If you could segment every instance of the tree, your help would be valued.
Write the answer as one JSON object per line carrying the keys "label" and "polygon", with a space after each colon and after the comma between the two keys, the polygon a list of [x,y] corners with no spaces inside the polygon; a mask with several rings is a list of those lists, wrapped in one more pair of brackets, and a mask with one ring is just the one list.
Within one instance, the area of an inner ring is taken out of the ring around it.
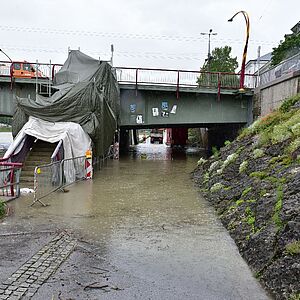
{"label": "tree", "polygon": [[284,41],[281,41],[278,47],[273,48],[271,65],[272,64],[274,66],[279,64],[283,60],[296,54],[300,51],[300,34],[293,34],[291,35],[286,37]]}
{"label": "tree", "polygon": [[[222,47],[218,47],[214,49],[208,63],[208,60],[200,70],[202,72],[230,72],[234,73],[235,71],[238,67],[237,57],[233,57],[231,56],[231,52],[232,48],[229,46],[226,46]],[[217,83],[217,77],[213,75],[210,75],[203,73],[198,77],[197,82],[200,85],[206,85],[208,86],[212,84],[212,82],[215,86]]]}
{"label": "tree", "polygon": [[[231,57],[231,53],[232,49],[230,46],[226,46],[222,47],[218,47],[213,50],[212,49],[212,54],[210,58],[210,64],[206,63],[201,70],[201,71],[222,72],[235,72],[238,66],[237,57]],[[209,71],[208,69],[209,66]]]}

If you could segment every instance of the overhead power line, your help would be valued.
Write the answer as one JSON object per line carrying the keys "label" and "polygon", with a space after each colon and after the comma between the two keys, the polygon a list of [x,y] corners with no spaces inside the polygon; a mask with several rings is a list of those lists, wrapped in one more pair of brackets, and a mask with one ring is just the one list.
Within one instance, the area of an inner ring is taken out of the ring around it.
{"label": "overhead power line", "polygon": [[[94,31],[72,30],[53,29],[37,27],[24,27],[12,26],[0,25],[0,30],[3,31],[24,32],[36,34],[46,34],[65,35],[76,36],[95,37],[99,37],[115,39],[132,39],[155,40],[169,41],[186,42],[206,42],[205,37],[201,36],[188,36],[166,35],[160,35],[146,34],[142,33],[140,34],[136,33],[100,32]],[[226,43],[244,43],[244,41],[240,39],[222,38],[214,38],[215,41]],[[254,44],[267,45],[273,45],[277,43],[277,41],[270,41],[262,40],[264,41],[256,40],[250,40],[250,42]]]}
{"label": "overhead power line", "polygon": [[[179,60],[194,60],[198,61],[202,59],[199,56],[199,54],[205,55],[205,52],[199,53],[174,53],[152,52],[139,52],[123,51],[115,52],[115,56],[123,57],[142,58],[162,59]],[[6,49],[11,51],[34,52],[57,53],[66,53],[67,49],[59,48],[53,48],[31,47],[21,46],[23,47],[12,45],[2,45],[2,47]],[[94,49],[84,49],[92,55],[103,57],[111,55],[109,53],[100,52]]]}

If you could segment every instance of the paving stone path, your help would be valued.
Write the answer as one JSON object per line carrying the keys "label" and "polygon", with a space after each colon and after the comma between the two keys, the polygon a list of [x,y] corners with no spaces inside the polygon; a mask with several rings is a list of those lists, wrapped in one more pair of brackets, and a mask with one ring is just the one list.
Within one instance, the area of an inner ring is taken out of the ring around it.
{"label": "paving stone path", "polygon": [[30,299],[47,279],[52,275],[71,253],[76,245],[76,240],[72,239],[69,235],[64,232],[59,234],[41,249],[16,271],[5,281],[0,284],[0,299],[18,300],[24,297],[24,299]]}

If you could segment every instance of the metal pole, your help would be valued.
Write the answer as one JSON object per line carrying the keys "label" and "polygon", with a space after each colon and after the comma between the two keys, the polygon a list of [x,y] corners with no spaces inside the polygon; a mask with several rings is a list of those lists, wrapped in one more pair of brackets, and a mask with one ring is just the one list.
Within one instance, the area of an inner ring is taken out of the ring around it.
{"label": "metal pole", "polygon": [[11,63],[13,62],[11,58],[1,49],[0,48],[0,52],[1,52],[9,59]]}
{"label": "metal pole", "polygon": [[36,60],[36,71],[35,69],[36,75],[36,96],[37,98],[38,90],[38,60]]}
{"label": "metal pole", "polygon": [[240,85],[239,89],[242,93],[244,90],[244,86],[245,72],[245,68],[247,52],[249,38],[250,26],[250,21],[247,12],[243,11],[238,11],[233,17],[228,20],[228,22],[232,22],[234,18],[237,14],[242,13],[245,19],[246,23],[246,39],[244,48],[243,53],[241,69],[240,81]]}
{"label": "metal pole", "polygon": [[11,58],[1,49],[0,48],[0,52],[1,52],[9,59],[11,63],[10,68],[10,74],[11,84],[10,87],[12,92],[13,86],[13,62]]}
{"label": "metal pole", "polygon": [[110,63],[111,61],[111,66],[113,66],[113,60],[114,50],[114,46],[115,45],[111,44],[111,58]]}
{"label": "metal pole", "polygon": [[210,64],[211,56],[210,49],[211,35],[217,35],[217,33],[213,33],[213,31],[211,28],[208,33],[199,33],[202,35],[208,35],[208,50],[207,65],[207,70],[209,73],[210,69]]}
{"label": "metal pole", "polygon": [[48,96],[51,97],[51,70],[52,72],[51,63],[51,59],[50,59],[49,74],[49,85]]}
{"label": "metal pole", "polygon": [[256,88],[259,84],[260,80],[259,75],[260,77],[260,58],[261,46],[258,46],[258,51],[257,66],[257,75],[256,86],[255,86]]}

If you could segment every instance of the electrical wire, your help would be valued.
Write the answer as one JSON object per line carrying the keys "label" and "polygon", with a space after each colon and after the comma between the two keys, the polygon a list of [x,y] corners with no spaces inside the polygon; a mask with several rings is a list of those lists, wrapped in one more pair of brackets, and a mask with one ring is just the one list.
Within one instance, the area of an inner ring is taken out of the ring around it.
{"label": "electrical wire", "polygon": [[[2,31],[23,32],[45,34],[66,35],[77,36],[94,37],[98,37],[116,39],[132,39],[155,40],[169,41],[186,42],[206,42],[206,38],[200,35],[198,36],[187,36],[165,35],[139,34],[137,33],[100,32],[94,31],[72,30],[53,29],[36,27],[22,27],[14,26],[0,25],[0,30]],[[238,43],[244,43],[244,41],[240,39],[224,38],[219,38],[213,37],[213,40],[217,42]],[[273,41],[259,40],[250,39],[250,42],[254,44],[267,45],[273,45],[278,42]]]}
{"label": "electrical wire", "polygon": [[[121,51],[115,53],[115,56],[123,57],[136,58],[144,58],[178,60],[197,60],[195,61],[203,60],[199,57],[206,55],[206,52],[192,53],[177,53],[177,54],[158,52],[137,52]],[[37,48],[31,47],[20,47],[13,45],[2,45],[2,47],[8,50],[12,51],[33,52],[56,53],[66,53],[66,49],[60,48],[48,48],[35,47]],[[97,51],[96,50],[86,49],[87,52],[93,55],[99,56],[101,57],[106,56],[110,57],[111,54]]]}

